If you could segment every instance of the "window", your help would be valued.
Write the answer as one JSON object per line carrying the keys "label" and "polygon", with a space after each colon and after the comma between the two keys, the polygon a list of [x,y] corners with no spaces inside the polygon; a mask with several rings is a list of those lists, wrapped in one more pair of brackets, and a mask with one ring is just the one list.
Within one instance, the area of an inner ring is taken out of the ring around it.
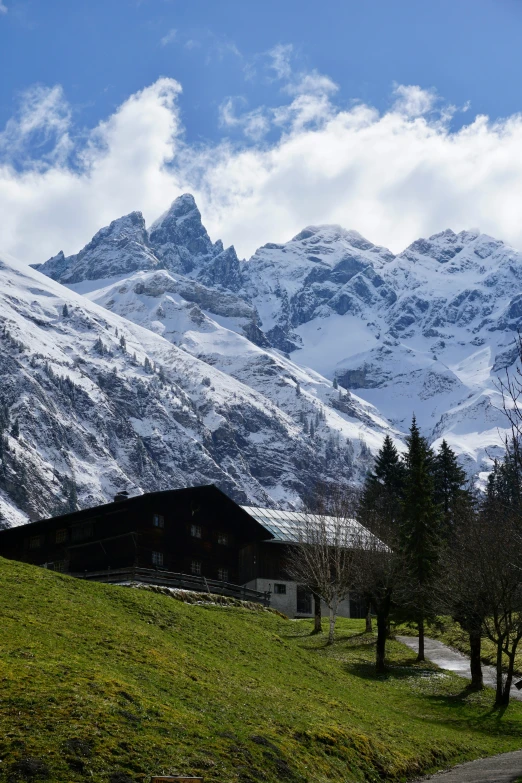
{"label": "window", "polygon": [[277,594],[282,595],[286,594],[286,584],[278,583],[274,583],[274,594]]}
{"label": "window", "polygon": [[228,546],[229,542],[229,537],[227,533],[219,532],[218,535],[218,544],[225,546]]}
{"label": "window", "polygon": [[62,572],[66,572],[67,570],[67,562],[64,560],[60,561],[55,561],[53,564],[53,570],[55,571]]}
{"label": "window", "polygon": [[192,524],[190,530],[191,536],[197,538],[202,538],[202,529],[200,525],[198,525]]}
{"label": "window", "polygon": [[202,566],[201,561],[197,560],[192,560],[191,565],[191,573],[194,575],[201,575]]}
{"label": "window", "polygon": [[29,548],[33,550],[40,548],[42,544],[42,537],[40,536],[31,536],[29,539]]}
{"label": "window", "polygon": [[157,528],[164,528],[164,518],[163,516],[158,514],[154,514],[153,517],[153,526]]}
{"label": "window", "polygon": [[151,557],[153,565],[158,566],[163,566],[164,561],[163,554],[162,552],[153,551],[152,553],[152,557]]}
{"label": "window", "polygon": [[72,541],[81,541],[92,537],[93,533],[93,524],[89,522],[72,528]]}
{"label": "window", "polygon": [[312,594],[305,586],[297,585],[297,591],[296,614],[305,614],[309,615],[312,614]]}
{"label": "window", "polygon": [[219,580],[227,582],[228,580],[229,573],[227,568],[219,568],[218,571],[218,578]]}
{"label": "window", "polygon": [[56,544],[65,542],[67,539],[67,529],[63,528],[64,529],[60,529],[56,530],[55,539]]}

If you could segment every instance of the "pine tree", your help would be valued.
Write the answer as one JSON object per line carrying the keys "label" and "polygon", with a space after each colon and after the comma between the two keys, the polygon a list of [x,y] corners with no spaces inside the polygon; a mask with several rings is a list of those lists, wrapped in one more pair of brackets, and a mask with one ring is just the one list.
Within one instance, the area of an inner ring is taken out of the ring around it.
{"label": "pine tree", "polygon": [[379,517],[379,529],[385,527],[391,531],[398,526],[402,511],[401,501],[404,489],[405,477],[405,467],[395,446],[390,436],[386,434],[381,448],[376,456],[373,470],[367,475],[363,489],[360,505],[360,512],[367,526],[372,528],[372,519]]}
{"label": "pine tree", "polygon": [[16,418],[11,429],[11,436],[18,440],[20,433],[19,420]]}
{"label": "pine tree", "polygon": [[434,459],[434,481],[435,501],[441,508],[443,520],[443,536],[448,539],[455,528],[457,515],[464,512],[471,502],[471,497],[465,486],[467,478],[465,472],[458,462],[457,456],[444,439]]}
{"label": "pine tree", "polygon": [[333,388],[337,390],[338,388],[338,383],[337,376],[334,376],[333,383]]}
{"label": "pine tree", "polygon": [[120,348],[124,353],[126,350],[126,340],[123,334],[122,334],[120,338]]}
{"label": "pine tree", "polygon": [[299,380],[298,382],[297,380],[295,389],[296,395],[296,396],[300,396],[301,394],[301,390]]}
{"label": "pine tree", "polygon": [[62,314],[63,318],[68,318],[69,316],[69,311],[66,303],[64,303],[62,310]]}
{"label": "pine tree", "polygon": [[407,601],[416,619],[419,633],[419,644],[418,661],[424,661],[424,627],[426,617],[432,613],[433,605],[433,592],[440,553],[440,510],[435,501],[434,456],[425,438],[421,435],[414,415],[407,440],[408,449],[404,459],[406,470],[404,492],[402,504],[401,535],[402,544],[407,566]]}

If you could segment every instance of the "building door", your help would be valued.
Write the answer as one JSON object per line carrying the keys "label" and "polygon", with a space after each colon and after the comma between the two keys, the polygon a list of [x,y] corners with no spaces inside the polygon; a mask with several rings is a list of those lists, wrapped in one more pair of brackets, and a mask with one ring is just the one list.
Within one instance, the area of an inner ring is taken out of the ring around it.
{"label": "building door", "polygon": [[301,614],[312,615],[312,595],[310,591],[305,587],[301,585],[297,585],[296,614]]}

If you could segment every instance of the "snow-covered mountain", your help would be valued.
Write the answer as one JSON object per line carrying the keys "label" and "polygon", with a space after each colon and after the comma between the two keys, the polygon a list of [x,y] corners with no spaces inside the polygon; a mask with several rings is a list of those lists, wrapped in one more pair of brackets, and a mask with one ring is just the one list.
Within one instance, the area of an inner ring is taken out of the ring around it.
{"label": "snow-covered mountain", "polygon": [[[239,501],[261,504],[297,502],[318,477],[333,480],[340,471],[346,481],[359,479],[387,425],[370,406],[345,392],[340,400],[330,381],[276,354],[271,356],[245,338],[214,321],[197,305],[177,294],[177,280],[165,270],[135,273],[117,285],[121,303],[151,301],[165,310],[162,323],[167,329],[145,328],[5,255],[0,262],[0,513],[8,525],[62,510],[74,504],[76,493],[82,507],[107,501],[122,487],[136,492],[213,482]],[[251,308],[227,293],[215,302],[215,293],[188,278],[181,281],[181,291],[240,323],[252,317]],[[221,340],[240,370],[223,372],[210,355],[221,353]],[[249,366],[260,382],[247,384],[240,377]],[[83,269],[93,271],[88,251],[78,255]],[[127,242],[125,264],[141,252]],[[201,346],[189,346],[191,331],[202,336]],[[185,345],[173,345],[177,328],[185,335]],[[120,221],[125,232],[130,222]],[[100,247],[91,243],[94,254]],[[202,346],[208,340],[207,355]]]}
{"label": "snow-covered mountain", "polygon": [[413,413],[433,443],[444,437],[465,458],[470,473],[487,470],[490,457],[500,450],[504,420],[494,379],[515,361],[514,336],[522,321],[522,253],[475,230],[456,234],[449,230],[415,243],[398,255],[338,226],[309,226],[286,244],[266,244],[247,261],[239,261],[234,249],[210,240],[193,197],[182,195],[148,231],[140,212],[131,213],[102,228],[81,252],[66,258],[61,252],[34,271],[7,259],[0,271],[1,313],[6,336],[1,350],[5,376],[2,401],[9,409],[8,434],[18,419],[20,435],[6,434],[10,454],[20,461],[22,446],[34,494],[22,503],[14,493],[16,470],[4,457],[1,491],[31,517],[51,511],[53,504],[66,502],[73,478],[83,506],[108,498],[127,482],[140,490],[213,481],[240,501],[297,504],[316,479],[358,482],[387,431],[400,443]]}
{"label": "snow-covered mountain", "polygon": [[514,336],[522,324],[522,254],[506,244],[473,230],[456,234],[451,230],[417,241],[397,256],[368,242],[358,234],[335,226],[308,227],[286,245],[263,246],[242,268],[243,290],[257,306],[263,328],[289,350],[292,359],[315,369],[370,402],[398,429],[405,431],[414,411],[426,434],[436,443],[444,436],[456,450],[467,458],[469,467],[484,468],[484,458],[498,450],[505,421],[495,380],[515,359]]}

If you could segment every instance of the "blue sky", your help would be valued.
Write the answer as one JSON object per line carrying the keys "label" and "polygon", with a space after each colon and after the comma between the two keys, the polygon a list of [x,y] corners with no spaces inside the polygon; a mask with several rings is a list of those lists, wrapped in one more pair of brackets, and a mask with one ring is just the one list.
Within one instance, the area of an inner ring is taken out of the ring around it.
{"label": "blue sky", "polygon": [[0,247],[35,262],[60,249],[75,252],[104,223],[131,209],[141,209],[150,222],[180,191],[193,190],[213,236],[235,243],[245,256],[265,241],[284,241],[308,222],[339,222],[397,250],[420,235],[452,226],[456,230],[476,225],[522,247],[522,165],[520,158],[522,97],[519,77],[522,67],[522,0],[323,0],[89,0],[0,0],[0,208],[5,218]]}
{"label": "blue sky", "polygon": [[260,103],[277,103],[279,87],[262,68],[262,54],[278,44],[292,44],[304,67],[328,74],[340,87],[339,101],[361,100],[382,109],[390,103],[392,82],[434,88],[449,102],[460,106],[470,102],[473,112],[499,118],[522,110],[522,89],[518,76],[522,70],[521,24],[522,4],[519,0],[364,0],[227,0],[3,0],[9,11],[2,16],[0,30],[1,67],[5,77],[0,81],[0,127],[14,113],[20,93],[33,84],[62,85],[79,123],[91,126],[114,110],[126,97],[162,76],[171,76],[183,84],[182,108],[188,139],[215,138],[219,135],[218,107],[229,95],[242,95],[252,108]]}

